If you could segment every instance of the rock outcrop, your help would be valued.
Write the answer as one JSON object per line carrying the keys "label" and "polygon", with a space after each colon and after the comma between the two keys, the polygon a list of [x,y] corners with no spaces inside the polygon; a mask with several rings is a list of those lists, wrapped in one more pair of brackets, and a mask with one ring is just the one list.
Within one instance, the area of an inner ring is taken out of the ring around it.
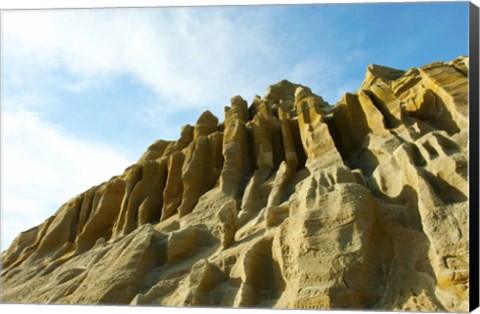
{"label": "rock outcrop", "polygon": [[195,125],[182,128],[180,140],[172,142],[159,140],[150,146],[140,159],[119,175],[74,197],[40,225],[21,233],[2,255],[1,300],[8,303],[124,304],[136,305],[254,307],[317,309],[365,309],[468,312],[469,285],[467,144],[468,140],[468,57],[461,57],[451,62],[439,62],[405,71],[374,65],[368,67],[365,79],[358,91],[346,94],[332,107],[307,87],[283,81],[269,87],[264,97],[255,96],[250,106],[239,95],[232,98],[222,124],[209,110],[202,114]]}

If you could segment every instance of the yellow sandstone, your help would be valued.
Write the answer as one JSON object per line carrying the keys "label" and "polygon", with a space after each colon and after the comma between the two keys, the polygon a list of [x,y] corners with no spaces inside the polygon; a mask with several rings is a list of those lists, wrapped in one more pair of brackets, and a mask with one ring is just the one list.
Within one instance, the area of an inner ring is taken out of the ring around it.
{"label": "yellow sandstone", "polygon": [[137,162],[119,175],[72,198],[42,224],[20,234],[1,256],[1,300],[10,303],[108,304],[290,308],[309,309],[357,309],[468,312],[469,283],[467,142],[468,138],[468,56],[448,62],[439,62],[406,71],[375,65],[368,66],[364,82],[356,92],[347,93],[332,107],[307,87],[284,80],[269,87],[264,97],[256,96],[250,105],[238,95],[232,98],[222,124],[209,110],[203,113],[194,126],[185,125],[178,141],[158,141],[152,144]]}

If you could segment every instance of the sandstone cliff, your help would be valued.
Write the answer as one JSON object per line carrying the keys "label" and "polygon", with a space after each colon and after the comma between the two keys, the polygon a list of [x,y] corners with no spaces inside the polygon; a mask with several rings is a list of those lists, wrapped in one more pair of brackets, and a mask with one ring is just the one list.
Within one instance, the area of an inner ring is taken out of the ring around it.
{"label": "sandstone cliff", "polygon": [[283,81],[269,87],[264,97],[255,97],[250,105],[239,96],[233,97],[222,122],[207,110],[193,126],[185,125],[178,141],[158,141],[152,144],[138,161],[123,173],[72,198],[42,224],[22,233],[2,255],[1,300],[10,303],[127,304],[135,305],[257,307],[318,309],[355,308],[426,311],[468,311],[468,245],[467,116],[468,58],[462,57],[450,62],[440,62],[404,71],[373,65],[369,66],[362,86],[354,93],[348,93],[332,107],[306,87]]}

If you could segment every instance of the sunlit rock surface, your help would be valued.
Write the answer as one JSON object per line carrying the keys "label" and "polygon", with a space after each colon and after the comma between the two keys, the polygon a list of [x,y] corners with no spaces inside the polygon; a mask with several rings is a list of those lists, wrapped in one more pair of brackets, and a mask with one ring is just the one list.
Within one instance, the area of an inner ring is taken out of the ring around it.
{"label": "sunlit rock surface", "polygon": [[130,166],[121,174],[72,198],[42,224],[20,234],[8,249],[2,253],[1,294],[2,302],[16,303],[119,304],[180,306],[262,307],[315,309],[367,309],[429,311],[468,311],[468,234],[467,123],[468,58],[461,57],[451,62],[439,62],[405,71],[374,65],[368,67],[364,82],[356,92],[346,94],[332,107],[307,87],[283,81],[269,87],[264,97],[256,96],[250,105],[239,96],[232,97],[223,122],[208,111],[201,115],[195,125],[182,127],[180,140],[172,142],[160,140],[151,145],[136,164]]}

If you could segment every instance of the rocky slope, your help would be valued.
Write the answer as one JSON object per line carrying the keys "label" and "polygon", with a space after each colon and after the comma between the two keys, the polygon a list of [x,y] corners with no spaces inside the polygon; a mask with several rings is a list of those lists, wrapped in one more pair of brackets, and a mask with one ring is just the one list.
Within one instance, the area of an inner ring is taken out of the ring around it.
{"label": "rocky slope", "polygon": [[202,114],[195,125],[182,127],[179,141],[158,141],[152,144],[139,160],[119,175],[72,198],[42,224],[20,234],[2,257],[2,301],[11,303],[128,304],[132,305],[258,307],[320,309],[357,308],[426,311],[468,311],[468,271],[467,90],[468,58],[462,57],[448,63],[440,62],[404,71],[373,65],[369,66],[362,86],[354,93],[348,93],[332,107],[306,87],[283,81],[269,87],[264,97],[255,97],[250,105],[239,96],[233,97],[222,122],[208,111]]}

